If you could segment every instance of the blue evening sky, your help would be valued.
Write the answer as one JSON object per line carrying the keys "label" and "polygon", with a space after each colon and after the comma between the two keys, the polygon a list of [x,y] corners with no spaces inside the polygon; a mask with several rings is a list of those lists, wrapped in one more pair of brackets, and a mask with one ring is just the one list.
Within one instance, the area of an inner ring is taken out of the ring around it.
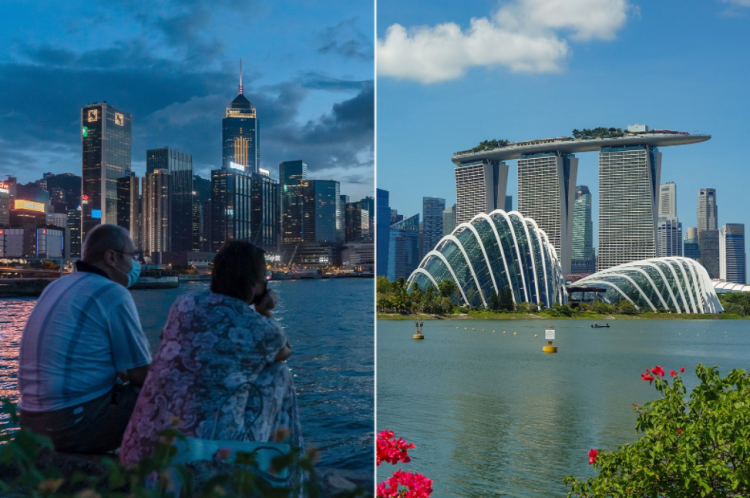
{"label": "blue evening sky", "polygon": [[237,93],[240,57],[243,61],[245,95],[257,106],[260,123],[261,165],[275,173],[281,160],[306,159],[311,178],[332,178],[342,181],[342,192],[357,199],[373,193],[373,6],[371,0],[344,1],[194,0],[35,1],[5,0],[0,18],[0,151],[0,178],[13,174],[22,182],[37,180],[45,171],[80,173],[79,109],[88,103],[102,100],[133,115],[132,169],[140,175],[145,172],[145,149],[168,146],[193,154],[195,172],[206,177],[221,164],[221,123],[225,107]]}
{"label": "blue evening sky", "polygon": [[[711,141],[695,145],[662,148],[662,183],[673,180],[677,185],[677,211],[684,228],[695,225],[698,188],[717,188],[719,224],[744,223],[750,229],[750,177],[746,146],[750,138],[750,50],[750,1],[668,0],[653,2],[638,0],[525,0],[411,1],[408,6],[393,0],[378,0],[377,187],[390,191],[390,206],[407,216],[421,211],[422,196],[444,197],[448,206],[455,203],[454,165],[450,161],[453,152],[473,147],[485,139],[524,140],[569,135],[574,128],[621,127],[637,123],[655,128],[712,134]],[[598,153],[579,154],[578,184],[588,185],[592,192],[596,235],[598,195]],[[508,43],[485,42],[509,34],[542,40],[537,51],[508,47]],[[544,5],[562,4],[602,15],[592,20],[583,15],[568,19],[553,10],[544,12]],[[435,26],[455,22],[460,36],[445,45]],[[386,40],[388,28],[397,23],[405,28],[409,42],[420,36],[422,42],[409,44],[405,37]],[[516,161],[510,161],[508,192],[517,208]],[[469,34],[471,18],[490,19],[490,25]],[[418,59],[403,56],[408,50],[418,51]],[[476,62],[471,67],[461,66],[468,58]],[[511,17],[495,16],[500,11]]]}

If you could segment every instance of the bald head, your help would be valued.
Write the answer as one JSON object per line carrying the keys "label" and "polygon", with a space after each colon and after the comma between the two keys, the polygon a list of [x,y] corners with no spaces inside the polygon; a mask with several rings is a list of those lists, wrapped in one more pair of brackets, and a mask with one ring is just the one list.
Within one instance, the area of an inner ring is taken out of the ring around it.
{"label": "bald head", "polygon": [[83,261],[90,263],[98,262],[104,259],[105,254],[109,249],[119,253],[132,252],[134,248],[134,245],[127,230],[117,225],[105,224],[97,226],[89,231],[83,245],[82,256]]}

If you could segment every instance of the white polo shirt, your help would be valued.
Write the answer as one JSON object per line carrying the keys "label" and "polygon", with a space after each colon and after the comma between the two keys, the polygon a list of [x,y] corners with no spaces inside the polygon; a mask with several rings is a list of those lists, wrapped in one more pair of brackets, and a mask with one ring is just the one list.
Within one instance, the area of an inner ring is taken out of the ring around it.
{"label": "white polo shirt", "polygon": [[151,364],[151,357],[148,342],[143,332],[134,302],[130,293],[125,287],[97,273],[79,271],[50,283],[40,297],[25,327],[20,346],[18,384],[21,396],[20,409],[30,412],[45,412],[66,408],[92,400],[109,392],[115,384],[118,372]]}

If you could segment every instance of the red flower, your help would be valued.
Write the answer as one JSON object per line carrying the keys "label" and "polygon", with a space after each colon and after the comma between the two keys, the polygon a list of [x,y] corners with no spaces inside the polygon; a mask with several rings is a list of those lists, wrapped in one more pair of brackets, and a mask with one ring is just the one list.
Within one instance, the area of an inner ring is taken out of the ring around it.
{"label": "red flower", "polygon": [[682,429],[678,429],[678,433],[682,433]]}
{"label": "red flower", "polygon": [[[392,477],[378,485],[376,495],[379,498],[393,498],[397,497],[410,498],[429,498],[432,491],[432,480],[427,478],[421,474],[418,474],[397,470]],[[399,490],[399,486],[403,486],[407,488]]]}
{"label": "red flower", "polygon": [[406,450],[416,447],[414,444],[409,444],[401,438],[395,439],[395,435],[393,431],[382,431],[378,433],[377,444],[377,465],[379,465],[384,461],[395,465],[399,462],[410,463],[410,458]]}
{"label": "red flower", "polygon": [[594,464],[597,458],[598,454],[597,450],[596,449],[592,449],[588,452],[589,458],[589,465]]}
{"label": "red flower", "polygon": [[656,379],[652,376],[647,374],[641,374],[641,376],[642,380],[647,381],[652,381]]}
{"label": "red flower", "polygon": [[670,370],[670,376],[673,377],[678,373],[674,370]]}
{"label": "red flower", "polygon": [[652,369],[652,373],[661,377],[665,376],[664,375],[664,371],[662,367],[660,366],[656,366]]}
{"label": "red flower", "polygon": [[683,373],[685,371],[685,367],[681,367],[680,369],[680,373]]}

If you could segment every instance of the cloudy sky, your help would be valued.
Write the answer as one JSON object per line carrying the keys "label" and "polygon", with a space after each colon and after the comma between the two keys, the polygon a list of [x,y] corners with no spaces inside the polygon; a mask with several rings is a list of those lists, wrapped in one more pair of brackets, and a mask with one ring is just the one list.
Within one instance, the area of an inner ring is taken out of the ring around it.
{"label": "cloudy sky", "polygon": [[342,192],[356,199],[373,194],[373,14],[372,0],[283,1],[257,0],[154,0],[147,2],[131,0],[70,0],[63,3],[52,0],[5,0],[0,18],[0,151],[0,178],[14,174],[22,183],[39,179],[44,171],[81,173],[80,108],[88,103],[104,101],[133,115],[133,171],[144,174],[146,149],[167,146],[191,153],[196,173],[206,177],[221,164],[221,122],[225,108],[237,93],[240,57],[244,68],[244,93],[257,108],[260,121],[261,165],[276,175],[279,161],[306,159],[310,178],[334,178],[342,182]]}
{"label": "cloudy sky", "polygon": [[[453,152],[468,149],[487,139],[525,140],[569,135],[574,128],[621,127],[637,123],[657,128],[712,134],[713,138],[704,144],[662,148],[662,182],[676,181],[678,215],[684,227],[695,226],[698,188],[717,188],[719,223],[743,222],[750,228],[748,189],[750,185],[746,144],[750,135],[750,49],[750,1],[706,0],[523,0],[411,1],[407,6],[394,0],[378,0],[378,92],[377,101],[378,187],[391,191],[391,206],[407,216],[421,211],[421,196],[439,196],[455,204],[454,166],[450,160]],[[592,189],[596,230],[598,197],[598,154],[580,153],[578,182]],[[517,201],[516,161],[510,161],[508,192]]]}

